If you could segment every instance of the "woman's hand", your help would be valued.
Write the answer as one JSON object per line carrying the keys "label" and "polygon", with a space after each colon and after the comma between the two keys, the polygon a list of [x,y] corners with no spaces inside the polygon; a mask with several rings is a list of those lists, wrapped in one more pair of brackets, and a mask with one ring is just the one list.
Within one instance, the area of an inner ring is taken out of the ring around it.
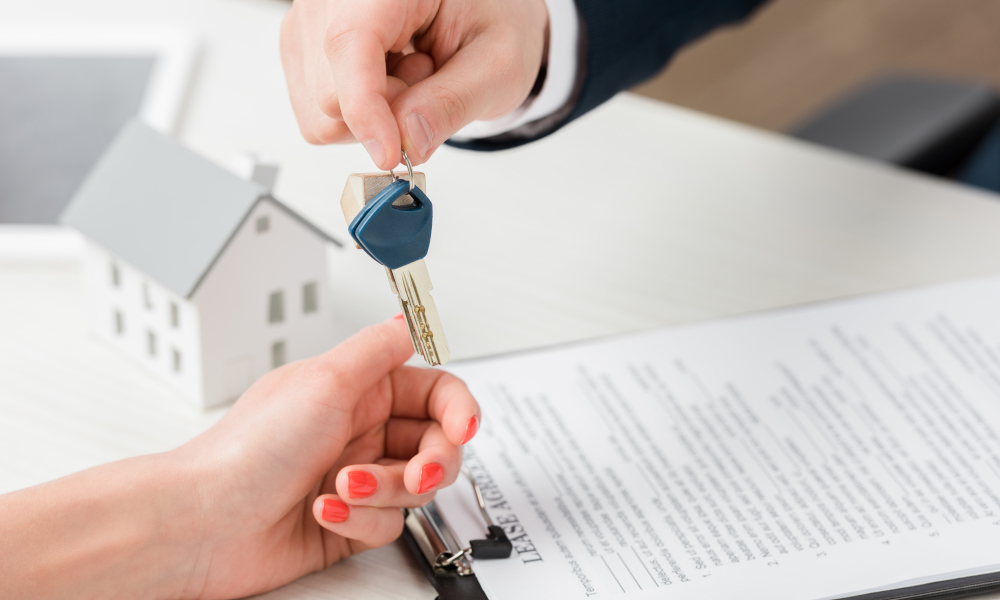
{"label": "woman's hand", "polygon": [[323,144],[360,141],[378,167],[387,170],[399,164],[401,145],[415,165],[424,162],[447,139],[473,120],[497,118],[521,106],[536,80],[542,61],[549,16],[543,0],[295,0],[282,25],[281,53],[293,108],[303,135],[310,143]]}
{"label": "woman's hand", "polygon": [[177,451],[179,460],[200,463],[203,540],[187,591],[203,599],[236,597],[271,589],[355,553],[389,543],[399,537],[404,522],[399,507],[421,506],[432,499],[433,491],[454,482],[461,467],[461,446],[477,431],[479,408],[462,381],[442,371],[401,366],[413,353],[408,332],[400,317],[362,331],[323,356],[282,367],[254,383],[219,424]]}
{"label": "woman's hand", "polygon": [[387,544],[400,534],[403,520],[399,508],[423,505],[459,475],[462,445],[474,436],[479,424],[479,408],[462,381],[442,371],[402,366],[413,352],[405,325],[398,317],[362,331],[324,355],[278,368],[255,383],[216,426],[174,451],[107,464],[45,485],[0,497],[0,579],[5,597],[235,598],[269,590],[363,550]]}

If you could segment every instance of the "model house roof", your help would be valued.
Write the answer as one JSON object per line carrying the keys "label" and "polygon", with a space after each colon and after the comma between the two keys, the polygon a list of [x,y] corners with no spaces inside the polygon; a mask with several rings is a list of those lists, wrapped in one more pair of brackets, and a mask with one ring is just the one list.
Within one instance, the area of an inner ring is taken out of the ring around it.
{"label": "model house roof", "polygon": [[266,197],[298,219],[318,235],[338,245],[337,241],[311,224],[291,209],[268,195],[264,188],[208,161],[175,141],[134,120],[124,127],[80,187],[60,217],[60,222],[73,227],[181,296],[190,296],[256,203]]}

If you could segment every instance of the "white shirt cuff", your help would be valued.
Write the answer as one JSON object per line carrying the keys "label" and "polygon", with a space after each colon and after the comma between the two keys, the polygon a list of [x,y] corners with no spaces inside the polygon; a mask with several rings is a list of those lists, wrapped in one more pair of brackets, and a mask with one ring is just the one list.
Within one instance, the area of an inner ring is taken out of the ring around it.
{"label": "white shirt cuff", "polygon": [[496,119],[471,122],[450,138],[455,141],[464,142],[491,137],[512,131],[526,124],[549,116],[562,108],[570,101],[576,84],[578,65],[578,45],[580,33],[579,17],[574,0],[545,0],[548,12],[549,30],[549,45],[546,78],[538,95],[530,98],[512,112]]}

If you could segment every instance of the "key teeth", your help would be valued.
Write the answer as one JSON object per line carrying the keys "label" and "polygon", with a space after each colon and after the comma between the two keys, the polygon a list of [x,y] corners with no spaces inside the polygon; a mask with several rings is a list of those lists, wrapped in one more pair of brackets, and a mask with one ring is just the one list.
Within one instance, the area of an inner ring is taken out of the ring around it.
{"label": "key teeth", "polygon": [[438,351],[437,344],[434,338],[433,328],[428,324],[426,309],[421,298],[412,274],[406,273],[403,278],[403,283],[406,295],[410,300],[409,302],[416,328],[411,329],[411,339],[416,332],[418,344],[414,346],[430,366],[437,366],[447,362],[447,358],[442,359]]}
{"label": "key teeth", "polygon": [[415,335],[415,327],[411,313],[407,302],[400,296],[399,300],[401,311],[404,316],[411,341],[411,345],[416,353],[426,360],[421,344]]}
{"label": "key teeth", "polygon": [[431,366],[438,366],[448,363],[450,351],[441,326],[437,319],[433,299],[429,294],[430,284],[429,276],[425,277],[428,291],[426,299],[421,299],[420,288],[409,269],[416,269],[421,273],[426,273],[426,267],[422,264],[415,263],[390,272],[390,280],[398,292],[400,305],[406,320],[414,350]]}

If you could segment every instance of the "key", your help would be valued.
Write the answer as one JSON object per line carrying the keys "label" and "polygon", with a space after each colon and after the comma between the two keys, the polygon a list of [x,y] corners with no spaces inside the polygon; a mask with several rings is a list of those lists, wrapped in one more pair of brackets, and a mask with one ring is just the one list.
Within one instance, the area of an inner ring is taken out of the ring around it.
{"label": "key", "polygon": [[349,227],[350,234],[368,254],[386,267],[391,289],[397,296],[408,327],[414,349],[431,367],[448,362],[450,353],[437,310],[430,292],[433,287],[423,258],[429,246],[433,213],[432,203],[412,181],[397,179],[387,186],[361,208],[351,221]]}
{"label": "key", "polygon": [[398,297],[401,309],[407,323],[414,349],[431,366],[446,364],[450,356],[450,352],[433,299],[430,294],[432,285],[424,260],[420,259],[397,269],[387,269],[391,289]]}
{"label": "key", "polygon": [[420,189],[427,184],[423,173],[414,174],[410,166],[408,179],[397,178],[394,174],[371,174],[351,175],[345,188],[341,203],[350,232],[358,247],[378,262],[385,266],[391,289],[397,297],[409,331],[414,350],[432,367],[449,362],[450,352],[431,292],[433,287],[424,260],[429,245],[433,212],[432,203]]}

